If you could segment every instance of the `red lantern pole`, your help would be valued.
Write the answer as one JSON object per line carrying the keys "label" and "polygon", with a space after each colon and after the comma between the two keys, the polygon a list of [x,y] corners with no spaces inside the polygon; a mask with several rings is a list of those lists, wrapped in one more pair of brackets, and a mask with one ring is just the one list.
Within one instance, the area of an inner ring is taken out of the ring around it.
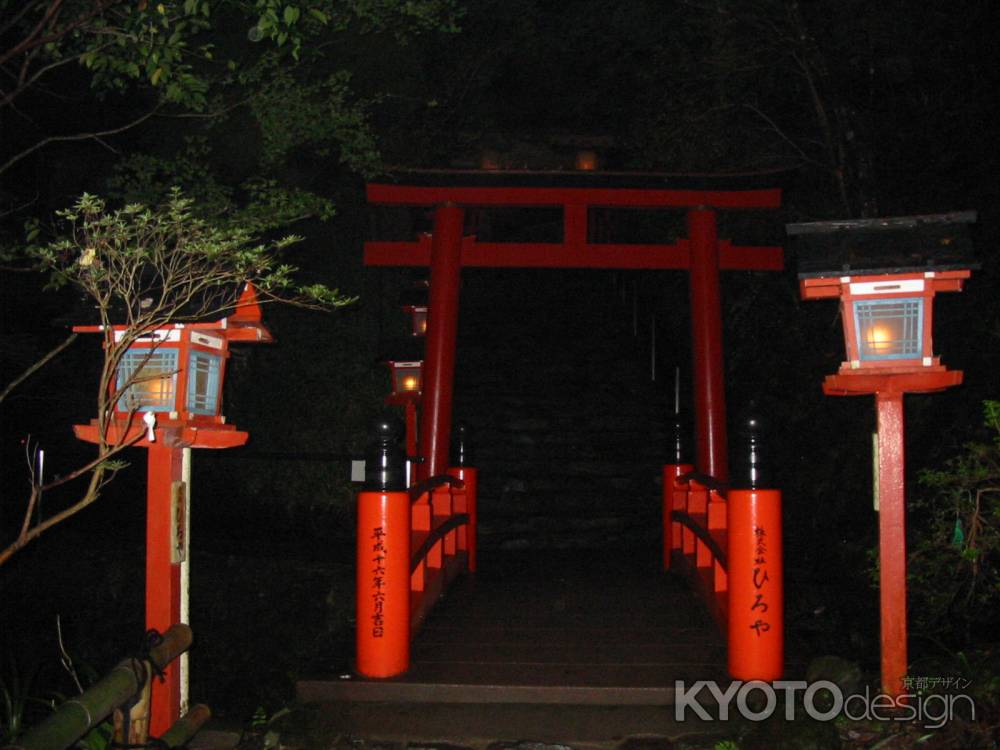
{"label": "red lantern pole", "polygon": [[690,298],[695,409],[696,417],[696,460],[698,470],[723,482],[728,481],[727,448],[719,269],[719,252],[715,211],[707,208],[696,208],[689,211],[687,216],[690,248]]}
{"label": "red lantern pole", "polygon": [[907,672],[907,639],[904,447],[903,392],[876,392],[878,432],[879,563],[881,624],[881,671],[883,692],[895,698],[903,694],[903,679]]}
{"label": "red lantern pole", "polygon": [[[146,628],[163,633],[180,620],[181,585],[180,562],[177,556],[177,524],[183,522],[183,493],[182,476],[183,448],[170,446],[158,441],[148,445],[146,600]],[[154,680],[152,685],[151,714],[149,730],[152,736],[159,736],[166,732],[180,714],[181,688],[179,663],[175,661],[164,669],[165,681]]]}
{"label": "red lantern pole", "polygon": [[436,209],[431,254],[430,292],[426,346],[425,369],[420,447],[426,461],[418,466],[418,476],[425,478],[445,473],[448,467],[459,293],[464,209],[447,202]]}

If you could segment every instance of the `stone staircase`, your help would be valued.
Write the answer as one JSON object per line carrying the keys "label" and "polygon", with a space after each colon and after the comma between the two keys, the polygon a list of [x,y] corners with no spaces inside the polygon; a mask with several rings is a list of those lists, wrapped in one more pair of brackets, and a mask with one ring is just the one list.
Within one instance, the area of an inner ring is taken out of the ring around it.
{"label": "stone staircase", "polygon": [[614,294],[610,272],[521,270],[478,272],[469,268],[463,272],[455,389],[455,418],[468,423],[479,477],[480,548],[484,550],[609,550],[638,544],[653,554],[660,535],[659,478],[666,451],[666,384],[651,382],[648,364],[641,360],[642,347],[632,337],[630,317]]}

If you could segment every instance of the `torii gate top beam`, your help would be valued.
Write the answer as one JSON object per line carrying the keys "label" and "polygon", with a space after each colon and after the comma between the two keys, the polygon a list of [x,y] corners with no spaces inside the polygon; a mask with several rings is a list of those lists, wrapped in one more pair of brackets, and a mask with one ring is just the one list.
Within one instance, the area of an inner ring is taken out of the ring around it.
{"label": "torii gate top beam", "polygon": [[[588,234],[590,208],[676,209],[771,209],[781,207],[780,189],[729,190],[667,189],[622,187],[510,186],[506,185],[478,186],[393,185],[376,183],[366,186],[369,204],[397,206],[429,206],[451,204],[462,207],[563,207],[563,242],[478,242],[475,237],[464,237],[461,258],[461,266],[490,267],[665,269],[691,269],[690,242],[685,238],[671,244],[648,244],[591,242]],[[365,243],[365,264],[376,266],[429,266],[431,258],[431,238],[425,235],[414,241]],[[725,239],[719,242],[719,269],[724,270],[781,270],[783,266],[783,248],[772,246],[735,246]]]}
{"label": "torii gate top beam", "polygon": [[464,206],[537,206],[582,205],[597,207],[661,208],[682,208],[705,207],[721,209],[756,209],[779,208],[781,204],[781,189],[739,190],[735,191],[715,190],[623,188],[529,187],[498,186],[494,187],[393,185],[373,183],[367,186],[367,199],[372,204],[421,206],[448,203]]}

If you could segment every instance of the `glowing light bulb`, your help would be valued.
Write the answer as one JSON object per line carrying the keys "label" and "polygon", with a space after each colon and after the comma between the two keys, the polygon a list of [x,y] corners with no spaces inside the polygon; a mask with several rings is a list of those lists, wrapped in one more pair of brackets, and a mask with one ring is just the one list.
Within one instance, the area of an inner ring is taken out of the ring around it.
{"label": "glowing light bulb", "polygon": [[874,325],[869,328],[867,332],[867,342],[870,349],[877,353],[883,353],[893,346],[894,338],[893,332],[890,327],[879,325]]}
{"label": "glowing light bulb", "polygon": [[408,391],[413,391],[417,390],[419,385],[418,380],[415,376],[405,376],[402,382],[403,390]]}

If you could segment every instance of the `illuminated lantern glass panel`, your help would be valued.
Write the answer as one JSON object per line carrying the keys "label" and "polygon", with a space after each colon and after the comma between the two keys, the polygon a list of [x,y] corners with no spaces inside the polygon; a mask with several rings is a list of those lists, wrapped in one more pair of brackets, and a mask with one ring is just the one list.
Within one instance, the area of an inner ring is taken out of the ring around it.
{"label": "illuminated lantern glass panel", "polygon": [[422,391],[422,362],[417,361],[413,362],[391,362],[393,373],[393,391],[395,395],[418,394]]}
{"label": "illuminated lantern glass panel", "polygon": [[121,394],[118,401],[118,409],[125,411],[135,410],[140,411],[167,412],[174,410],[178,367],[177,361],[178,355],[177,349],[165,348],[152,351],[144,348],[127,350],[119,363],[115,389]]}
{"label": "illuminated lantern glass panel", "polygon": [[412,309],[412,334],[415,336],[422,336],[426,335],[427,329],[427,307],[421,306],[414,306]]}
{"label": "illuminated lantern glass panel", "polygon": [[192,351],[189,359],[187,393],[187,410],[192,413],[199,414],[214,415],[218,413],[219,407],[219,397],[220,375],[222,358],[216,355],[199,351]]}
{"label": "illuminated lantern glass panel", "polygon": [[853,303],[855,329],[857,336],[857,350],[861,361],[873,361],[918,358],[922,356],[923,310],[923,298],[897,298],[884,300],[858,300]]}

